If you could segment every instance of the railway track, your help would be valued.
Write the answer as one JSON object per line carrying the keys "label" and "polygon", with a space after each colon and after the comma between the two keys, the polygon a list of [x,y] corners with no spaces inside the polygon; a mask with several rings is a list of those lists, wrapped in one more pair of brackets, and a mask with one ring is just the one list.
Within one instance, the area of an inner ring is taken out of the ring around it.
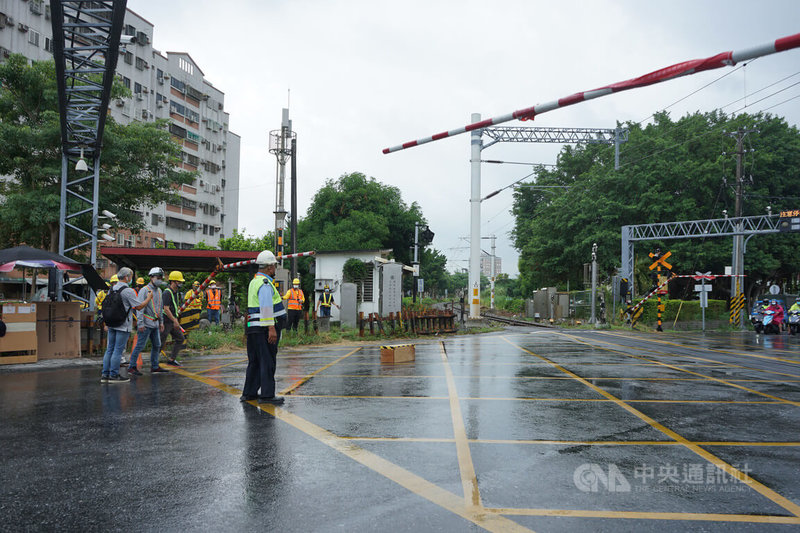
{"label": "railway track", "polygon": [[535,327],[546,328],[553,328],[548,324],[543,324],[526,321],[505,317],[494,315],[488,313],[482,312],[481,316],[491,321],[494,321],[510,325],[521,326]]}

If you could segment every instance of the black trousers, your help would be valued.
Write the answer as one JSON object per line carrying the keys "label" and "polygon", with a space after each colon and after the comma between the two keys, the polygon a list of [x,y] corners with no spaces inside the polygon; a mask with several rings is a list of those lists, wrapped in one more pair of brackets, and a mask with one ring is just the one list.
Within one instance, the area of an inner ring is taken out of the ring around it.
{"label": "black trousers", "polygon": [[302,310],[289,309],[287,312],[288,319],[287,330],[291,330],[298,331],[298,327],[302,314]]}
{"label": "black trousers", "polygon": [[275,377],[278,347],[282,328],[276,324],[278,338],[275,344],[268,343],[268,327],[248,328],[247,337],[247,346],[248,362],[243,390],[243,395],[250,396],[258,396],[262,398],[271,398],[275,396]]}

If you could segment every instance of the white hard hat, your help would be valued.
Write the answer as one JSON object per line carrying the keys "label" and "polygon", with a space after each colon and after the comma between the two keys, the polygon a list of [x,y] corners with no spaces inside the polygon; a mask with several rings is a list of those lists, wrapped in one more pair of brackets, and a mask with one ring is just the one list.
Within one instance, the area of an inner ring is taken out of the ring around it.
{"label": "white hard hat", "polygon": [[154,267],[152,268],[151,268],[148,274],[148,276],[152,277],[153,276],[164,276],[164,271],[159,267]]}
{"label": "white hard hat", "polygon": [[269,250],[265,250],[260,252],[256,259],[256,264],[261,266],[277,264],[277,260],[273,253]]}

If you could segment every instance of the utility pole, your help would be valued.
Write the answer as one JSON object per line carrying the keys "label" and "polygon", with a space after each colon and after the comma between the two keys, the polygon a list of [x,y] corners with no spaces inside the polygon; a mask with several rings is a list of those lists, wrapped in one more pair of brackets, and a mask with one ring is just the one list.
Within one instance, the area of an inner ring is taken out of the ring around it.
{"label": "utility pole", "polygon": [[[481,206],[481,153],[483,146],[482,129],[474,129],[471,134],[471,157],[470,161],[471,175],[470,218],[470,246],[469,283],[467,299],[469,306],[469,319],[480,319],[480,228]],[[472,123],[480,121],[480,114],[474,112],[471,117]]]}
{"label": "utility pole", "polygon": [[592,260],[591,303],[591,317],[590,322],[597,327],[596,310],[597,276],[597,244],[593,242],[592,249]]}
{"label": "utility pole", "polygon": [[413,303],[416,303],[417,293],[418,280],[419,276],[419,262],[418,258],[419,240],[419,225],[416,221],[415,223],[414,252],[413,262],[412,265],[415,269],[414,271],[412,293],[412,299]]}
{"label": "utility pole", "polygon": [[[736,182],[735,215],[738,218],[742,216],[743,206],[743,158],[744,154],[743,143],[745,137],[750,133],[757,133],[758,129],[748,129],[740,128],[735,132],[730,132],[725,134],[736,139]],[[734,237],[733,242],[733,272],[734,276],[731,280],[731,298],[735,297],[742,293],[743,289],[743,281],[744,267],[743,263],[744,257],[743,231],[742,222],[737,223],[737,233]],[[745,328],[744,309],[742,309],[739,320],[740,326],[743,330]]]}
{"label": "utility pole", "polygon": [[285,173],[285,169],[288,158],[292,155],[291,149],[292,145],[291,140],[297,136],[292,130],[292,124],[289,118],[289,109],[285,107],[282,111],[282,121],[280,130],[274,130],[269,133],[269,152],[275,155],[277,159],[276,193],[275,222],[275,254],[282,267],[282,258],[284,254],[284,235],[286,212],[284,205]]}
{"label": "utility pole", "polygon": [[490,308],[494,310],[495,304],[495,291],[496,265],[495,267],[496,259],[496,249],[495,245],[496,237],[497,236],[493,235],[490,238],[492,242],[491,247],[491,268],[490,291]]}
{"label": "utility pole", "polygon": [[[292,176],[291,193],[291,221],[290,225],[291,237],[291,252],[293,255],[297,253],[297,224],[298,220],[297,193],[297,156],[297,141],[296,136],[291,139],[291,172]],[[292,257],[291,262],[291,280],[297,278],[297,257]]]}

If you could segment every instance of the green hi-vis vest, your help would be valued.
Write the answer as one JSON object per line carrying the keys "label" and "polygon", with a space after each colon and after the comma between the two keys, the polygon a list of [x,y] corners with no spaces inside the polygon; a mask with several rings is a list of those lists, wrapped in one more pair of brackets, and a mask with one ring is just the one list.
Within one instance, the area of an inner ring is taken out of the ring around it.
{"label": "green hi-vis vest", "polygon": [[333,299],[333,295],[330,293],[327,294],[323,293],[322,295],[322,299],[320,303],[321,306],[326,307],[331,307],[331,304]]}
{"label": "green hi-vis vest", "polygon": [[[249,284],[248,293],[248,316],[247,327],[266,327],[275,325],[274,319],[286,314],[286,313],[280,293],[274,281],[269,276],[256,274]],[[258,291],[266,284],[272,285],[273,318],[261,317]]]}

